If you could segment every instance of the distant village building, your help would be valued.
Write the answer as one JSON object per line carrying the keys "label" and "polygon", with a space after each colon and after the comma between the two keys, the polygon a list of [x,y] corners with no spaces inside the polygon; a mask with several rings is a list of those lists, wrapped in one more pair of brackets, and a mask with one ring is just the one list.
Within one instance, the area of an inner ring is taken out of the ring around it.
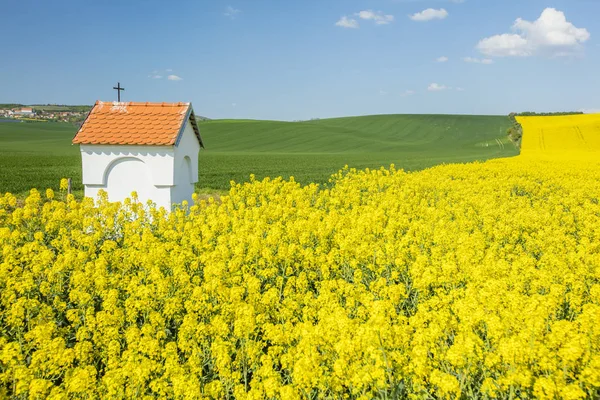
{"label": "distant village building", "polygon": [[14,115],[27,117],[35,115],[34,114],[34,112],[32,108],[22,108],[15,110],[13,113]]}
{"label": "distant village building", "polygon": [[186,200],[190,203],[195,184],[198,180],[198,154],[203,145],[196,119],[190,103],[148,103],[126,102],[105,102],[97,101],[73,140],[73,144],[79,144],[82,157],[83,181],[86,196],[96,198],[100,189],[105,190],[108,194],[109,201],[122,201],[136,191],[141,202],[151,200],[158,206],[170,210],[173,204],[178,204]]}

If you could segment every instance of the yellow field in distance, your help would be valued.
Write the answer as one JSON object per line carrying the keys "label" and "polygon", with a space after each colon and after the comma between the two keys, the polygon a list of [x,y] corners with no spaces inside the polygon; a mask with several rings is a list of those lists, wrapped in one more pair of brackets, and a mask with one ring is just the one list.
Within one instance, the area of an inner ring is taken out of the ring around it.
{"label": "yellow field in distance", "polygon": [[597,160],[600,156],[600,114],[581,114],[579,115],[553,116],[526,116],[517,118],[523,129],[523,138],[521,150],[521,155],[527,157],[561,159]]}

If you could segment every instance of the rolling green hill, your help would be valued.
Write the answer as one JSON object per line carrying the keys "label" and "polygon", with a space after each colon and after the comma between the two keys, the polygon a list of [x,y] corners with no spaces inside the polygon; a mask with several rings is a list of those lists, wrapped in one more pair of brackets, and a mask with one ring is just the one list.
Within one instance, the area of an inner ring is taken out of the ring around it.
{"label": "rolling green hill", "polygon": [[313,153],[317,152],[334,153],[396,152],[411,150],[424,150],[435,153],[449,147],[463,151],[470,147],[476,149],[477,144],[498,138],[503,138],[509,125],[507,118],[492,116],[400,115],[378,115],[317,120],[302,122],[215,120],[201,124],[206,141],[215,142],[210,148],[215,151],[272,152]]}
{"label": "rolling green hill", "polygon": [[9,192],[23,195],[31,188],[43,189],[48,188],[57,188],[61,177],[72,177],[75,190],[81,191],[81,159],[78,147],[70,145],[77,128],[73,125],[66,123],[42,122],[23,123],[5,122],[0,122],[0,193]]}
{"label": "rolling green hill", "polygon": [[393,163],[399,168],[410,170],[421,169],[443,163],[464,162],[516,155],[518,152],[506,137],[506,130],[510,125],[509,118],[501,116],[411,115],[379,115],[373,116],[338,118],[299,122],[218,120],[203,122],[200,127],[206,147],[200,158],[200,187],[225,188],[228,180],[242,181],[247,179],[250,172],[256,173],[257,177],[282,175],[287,178],[291,174],[300,182],[326,182],[330,175],[346,165],[359,168],[386,166]]}
{"label": "rolling green hill", "polygon": [[[201,152],[199,162],[200,181],[196,187],[208,192],[226,190],[231,180],[246,181],[252,172],[258,177],[294,176],[300,183],[326,182],[330,176],[345,165],[358,168],[388,166],[392,162],[399,168],[410,170],[421,169],[442,163],[463,162],[516,155],[518,151],[507,139],[505,133],[510,124],[509,118],[500,116],[407,115],[380,115],[293,122],[240,120],[212,120],[201,122],[200,127],[206,149]],[[76,130],[73,125],[56,123],[0,123],[0,192],[26,193],[29,188],[57,187],[60,177],[72,177],[76,192],[81,190],[80,158],[78,148],[69,144]]]}

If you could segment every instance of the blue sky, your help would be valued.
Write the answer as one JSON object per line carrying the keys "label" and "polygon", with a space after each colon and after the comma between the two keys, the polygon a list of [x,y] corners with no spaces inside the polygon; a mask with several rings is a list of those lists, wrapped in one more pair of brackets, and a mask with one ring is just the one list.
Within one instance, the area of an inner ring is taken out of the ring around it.
{"label": "blue sky", "polygon": [[215,118],[246,118],[287,120],[387,113],[428,113],[505,114],[512,111],[600,110],[600,0],[262,0],[160,1],[111,0],[93,1],[1,0],[0,102],[82,104],[92,104],[97,100],[117,100],[112,88],[119,80],[124,87],[123,101],[191,101],[197,114]]}

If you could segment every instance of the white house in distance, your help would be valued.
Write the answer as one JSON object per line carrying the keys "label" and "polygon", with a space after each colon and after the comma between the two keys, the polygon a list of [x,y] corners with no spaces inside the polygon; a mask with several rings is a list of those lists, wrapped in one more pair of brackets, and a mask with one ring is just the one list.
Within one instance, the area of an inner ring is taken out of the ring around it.
{"label": "white house in distance", "polygon": [[17,110],[14,110],[13,114],[15,115],[29,117],[27,116],[32,116],[36,113],[34,113],[32,108],[21,108]]}
{"label": "white house in distance", "polygon": [[141,202],[150,200],[170,211],[172,206],[186,200],[190,203],[194,188],[194,183],[198,181],[198,156],[200,148],[204,148],[195,116],[190,103],[101,102],[97,101],[74,138],[72,144],[79,144],[82,157],[83,181],[86,196],[96,198],[100,189],[107,191],[109,201],[122,201],[136,191]]}

